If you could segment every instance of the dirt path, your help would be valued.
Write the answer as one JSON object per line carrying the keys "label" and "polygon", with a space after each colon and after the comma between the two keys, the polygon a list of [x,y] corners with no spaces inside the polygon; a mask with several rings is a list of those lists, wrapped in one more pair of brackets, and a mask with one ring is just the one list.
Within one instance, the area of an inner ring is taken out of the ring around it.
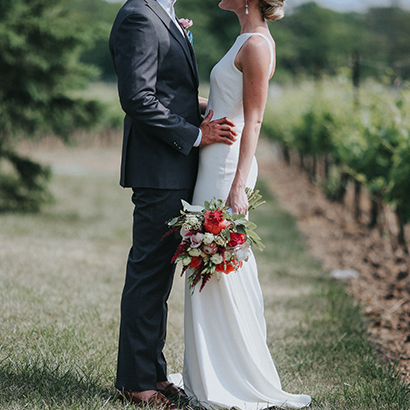
{"label": "dirt path", "polygon": [[351,213],[342,206],[329,201],[324,197],[319,188],[311,184],[305,174],[301,173],[297,167],[289,167],[279,158],[271,143],[266,140],[261,140],[258,152],[259,174],[269,185],[284,209],[288,210],[296,218],[299,228],[304,235],[313,255],[322,261],[325,270],[330,271],[337,269],[347,270],[352,269],[358,273],[357,278],[348,279],[348,289],[362,306],[369,320],[371,337],[384,357],[398,364],[399,371],[410,382],[410,258],[402,252],[393,252],[388,238],[380,236],[379,232],[357,224],[353,219]]}

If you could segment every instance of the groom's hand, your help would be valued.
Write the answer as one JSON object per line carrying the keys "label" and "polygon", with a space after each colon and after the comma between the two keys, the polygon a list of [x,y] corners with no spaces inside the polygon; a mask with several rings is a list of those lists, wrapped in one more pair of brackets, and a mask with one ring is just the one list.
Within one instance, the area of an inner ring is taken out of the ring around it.
{"label": "groom's hand", "polygon": [[215,143],[223,143],[231,145],[236,141],[236,136],[237,134],[234,129],[235,125],[234,123],[225,117],[217,120],[212,121],[213,111],[214,110],[210,110],[208,114],[203,121],[200,126],[202,133],[202,139],[199,145],[201,147],[209,145]]}

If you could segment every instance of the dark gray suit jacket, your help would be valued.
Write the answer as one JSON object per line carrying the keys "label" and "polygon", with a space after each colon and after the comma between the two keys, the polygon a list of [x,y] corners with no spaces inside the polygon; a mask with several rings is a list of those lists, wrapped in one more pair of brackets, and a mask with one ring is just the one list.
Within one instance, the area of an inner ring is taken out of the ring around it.
{"label": "dark gray suit jacket", "polygon": [[168,189],[188,189],[194,186],[197,171],[198,149],[193,147],[198,135],[201,116],[198,101],[198,74],[193,50],[188,40],[184,37],[166,12],[156,0],[128,0],[119,12],[113,26],[110,38],[110,48],[118,78],[118,87],[121,105],[126,114],[124,122],[124,134],[120,184],[125,187]]}

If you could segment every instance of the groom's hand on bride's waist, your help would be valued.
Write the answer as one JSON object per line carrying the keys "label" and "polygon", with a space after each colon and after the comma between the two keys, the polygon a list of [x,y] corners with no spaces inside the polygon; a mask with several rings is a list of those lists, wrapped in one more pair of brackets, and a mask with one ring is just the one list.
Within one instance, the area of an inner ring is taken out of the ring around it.
{"label": "groom's hand on bride's waist", "polygon": [[199,145],[201,147],[209,145],[215,143],[223,143],[231,145],[236,141],[236,136],[237,134],[234,129],[235,124],[226,117],[215,120],[212,121],[213,112],[211,109],[208,114],[203,121],[200,126],[202,133],[202,137],[201,141]]}

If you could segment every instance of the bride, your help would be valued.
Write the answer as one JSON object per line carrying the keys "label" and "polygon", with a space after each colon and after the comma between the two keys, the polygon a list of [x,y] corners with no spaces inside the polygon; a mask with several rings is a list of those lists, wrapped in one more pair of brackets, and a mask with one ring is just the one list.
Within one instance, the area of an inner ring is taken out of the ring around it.
{"label": "bride", "polygon": [[[206,285],[200,294],[197,290],[193,295],[187,285],[185,299],[185,331],[184,386],[188,396],[195,398],[198,404],[208,408],[219,406],[227,408],[238,407],[244,410],[250,410],[275,406],[286,408],[300,408],[310,405],[310,396],[290,394],[282,390],[280,380],[266,343],[266,328],[263,310],[263,299],[257,275],[257,268],[253,254],[238,272],[223,276],[219,282],[214,276]],[[214,197],[224,199],[236,214],[246,214],[248,204],[244,189],[255,185],[257,174],[257,164],[254,156],[258,139],[268,91],[268,82],[275,70],[275,45],[265,22],[283,18],[283,0],[221,0],[219,8],[237,13],[241,26],[241,32],[232,47],[212,71],[210,94],[207,111],[213,110],[214,119],[228,117],[236,124],[237,140],[233,145],[216,144],[201,148],[198,175],[192,203],[200,205]]]}

